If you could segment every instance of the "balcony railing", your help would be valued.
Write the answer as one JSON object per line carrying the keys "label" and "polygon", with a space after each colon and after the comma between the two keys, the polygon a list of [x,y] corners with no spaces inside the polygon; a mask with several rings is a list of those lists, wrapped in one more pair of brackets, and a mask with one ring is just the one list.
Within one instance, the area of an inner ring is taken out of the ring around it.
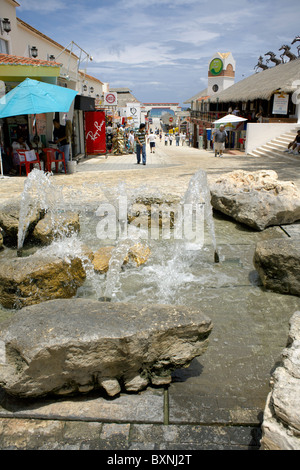
{"label": "balcony railing", "polygon": [[223,117],[224,116],[229,113],[222,111],[208,111],[204,112],[200,111],[193,111],[192,109],[191,114],[191,118],[198,119],[202,121],[208,122],[212,122]]}

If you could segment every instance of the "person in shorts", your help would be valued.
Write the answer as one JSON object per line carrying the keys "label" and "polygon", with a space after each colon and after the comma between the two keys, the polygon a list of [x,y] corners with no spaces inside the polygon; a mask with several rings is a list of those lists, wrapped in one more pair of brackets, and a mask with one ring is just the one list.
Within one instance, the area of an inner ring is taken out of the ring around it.
{"label": "person in shorts", "polygon": [[148,141],[150,144],[150,153],[155,153],[155,147],[156,135],[151,131],[148,137]]}
{"label": "person in shorts", "polygon": [[219,130],[218,128],[214,134],[213,139],[215,155],[216,158],[218,156],[223,157],[223,152],[225,148],[225,143],[229,142],[228,141],[227,134],[225,130],[225,126],[221,124]]}

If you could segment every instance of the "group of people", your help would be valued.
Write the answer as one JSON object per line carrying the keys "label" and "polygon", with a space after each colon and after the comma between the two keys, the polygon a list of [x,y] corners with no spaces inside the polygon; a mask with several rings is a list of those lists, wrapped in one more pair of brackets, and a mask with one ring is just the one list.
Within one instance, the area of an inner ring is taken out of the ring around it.
{"label": "group of people", "polygon": [[166,132],[165,137],[165,145],[172,145],[172,144],[175,138],[176,146],[179,146],[181,141],[181,145],[185,145],[184,144],[186,140],[186,135],[183,133],[180,134],[176,133],[175,135],[171,133],[167,134]]}
{"label": "group of people", "polygon": [[[130,132],[129,139],[130,145],[133,150],[135,142],[136,146],[136,150],[137,164],[141,164],[146,165],[146,140],[150,145],[150,153],[155,153],[156,139],[159,135],[160,142],[162,139],[162,133],[159,131],[155,132],[151,129],[149,134],[146,133],[146,125],[142,123],[139,128],[136,132],[132,131]],[[165,134],[165,145],[172,145],[175,136],[176,145],[179,146],[180,140],[183,146],[186,139],[186,135],[184,133],[175,135],[170,133],[171,134]]]}
{"label": "group of people", "polygon": [[[4,164],[6,172],[11,175],[15,175],[17,173],[17,169],[20,165],[20,160],[19,155],[17,151],[22,150],[28,151],[33,150],[37,152],[39,156],[40,161],[44,162],[44,167],[45,169],[46,156],[43,150],[44,147],[38,136],[34,136],[31,142],[27,142],[22,133],[11,143],[11,152],[6,152]],[[53,121],[54,130],[53,131],[53,138],[55,143],[60,151],[64,152],[66,166],[69,160],[70,156],[70,146],[68,141],[67,130],[66,126],[62,125],[55,119]]]}

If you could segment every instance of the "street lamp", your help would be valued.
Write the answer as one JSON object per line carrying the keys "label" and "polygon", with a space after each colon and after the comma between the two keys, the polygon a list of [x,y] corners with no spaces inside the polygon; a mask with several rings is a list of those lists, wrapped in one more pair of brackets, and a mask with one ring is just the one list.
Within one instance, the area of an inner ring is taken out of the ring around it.
{"label": "street lamp", "polygon": [[32,46],[32,47],[29,46],[30,57],[36,58],[38,55],[38,48],[37,50],[36,46]]}
{"label": "street lamp", "polygon": [[1,31],[2,35],[4,30],[7,34],[11,31],[11,24],[9,19],[7,18],[0,18],[1,27]]}

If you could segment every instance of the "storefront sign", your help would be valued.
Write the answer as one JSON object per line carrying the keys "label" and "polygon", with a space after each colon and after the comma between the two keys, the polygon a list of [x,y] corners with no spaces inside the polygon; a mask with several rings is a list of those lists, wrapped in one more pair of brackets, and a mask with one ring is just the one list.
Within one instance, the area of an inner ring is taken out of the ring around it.
{"label": "storefront sign", "polygon": [[222,72],[223,68],[223,61],[219,58],[215,58],[210,62],[209,67],[209,73],[210,71],[212,75],[218,75]]}
{"label": "storefront sign", "polygon": [[106,143],[105,120],[105,112],[101,111],[97,111],[93,112],[85,112],[85,127],[86,147],[86,151],[88,155],[102,154],[106,152]]}
{"label": "storefront sign", "polygon": [[141,113],[140,104],[138,103],[127,103],[126,112],[127,119],[129,119],[133,121],[135,127],[139,127],[141,121],[140,116],[141,118]]}
{"label": "storefront sign", "polygon": [[273,107],[272,114],[285,114],[285,116],[288,112],[288,109],[289,95],[284,93],[275,93],[274,96]]}
{"label": "storefront sign", "polygon": [[107,92],[109,93],[104,93],[104,99],[103,104],[107,106],[117,106],[117,93],[115,92]]}

